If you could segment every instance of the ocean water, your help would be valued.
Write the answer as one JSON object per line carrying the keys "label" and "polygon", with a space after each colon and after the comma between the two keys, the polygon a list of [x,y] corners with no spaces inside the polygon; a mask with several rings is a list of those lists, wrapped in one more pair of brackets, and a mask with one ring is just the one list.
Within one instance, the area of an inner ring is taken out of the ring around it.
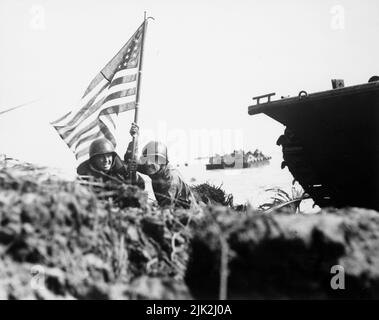
{"label": "ocean water", "polygon": [[[267,190],[271,188],[279,188],[285,191],[291,195],[293,189],[302,190],[301,186],[298,183],[292,184],[294,179],[287,168],[281,169],[282,156],[281,153],[271,154],[272,158],[269,164],[259,167],[254,168],[238,169],[210,170],[206,170],[205,165],[208,161],[198,161],[187,166],[181,165],[177,168],[180,172],[187,183],[194,185],[207,182],[216,186],[221,186],[228,193],[232,194],[234,198],[234,204],[244,204],[249,203],[256,208],[260,205],[270,200],[270,197],[273,196],[273,192]],[[300,209],[304,212],[311,213],[321,210],[317,206],[313,207],[313,200],[306,200],[302,202]]]}

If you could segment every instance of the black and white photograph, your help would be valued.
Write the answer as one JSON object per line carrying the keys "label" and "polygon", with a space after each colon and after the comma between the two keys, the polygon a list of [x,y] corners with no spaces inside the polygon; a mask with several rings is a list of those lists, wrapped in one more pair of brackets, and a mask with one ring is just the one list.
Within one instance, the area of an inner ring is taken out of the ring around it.
{"label": "black and white photograph", "polygon": [[375,0],[266,0],[94,0],[0,0],[0,300],[148,300],[138,312],[140,319],[161,319],[211,317],[231,318],[242,311],[233,300],[379,300],[379,2]]}

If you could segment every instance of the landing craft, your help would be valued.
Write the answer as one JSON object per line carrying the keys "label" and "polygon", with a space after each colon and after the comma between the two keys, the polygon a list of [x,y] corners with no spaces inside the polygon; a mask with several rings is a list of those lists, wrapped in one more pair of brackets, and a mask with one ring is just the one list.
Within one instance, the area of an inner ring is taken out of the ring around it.
{"label": "landing craft", "polygon": [[[293,176],[320,207],[339,207],[354,206],[379,210],[379,103],[379,77],[372,77],[367,84],[344,87],[344,80],[332,80],[333,89],[321,92],[309,94],[302,90],[297,97],[284,97],[280,100],[271,101],[272,93],[264,96],[255,97],[256,104],[248,107],[248,114],[253,115],[263,113],[286,126],[284,134],[279,137],[277,144],[282,146],[283,157],[282,168],[287,167]],[[266,97],[268,101],[260,103]]]}
{"label": "landing craft", "polygon": [[257,149],[253,152],[249,151],[247,152],[241,151],[243,150],[237,151],[235,150],[233,153],[220,156],[221,155],[216,155],[209,158],[209,162],[206,166],[206,170],[225,169],[229,169],[233,168],[240,169],[258,167],[265,165],[268,165],[271,158],[271,156],[267,156],[263,154],[260,150]]}

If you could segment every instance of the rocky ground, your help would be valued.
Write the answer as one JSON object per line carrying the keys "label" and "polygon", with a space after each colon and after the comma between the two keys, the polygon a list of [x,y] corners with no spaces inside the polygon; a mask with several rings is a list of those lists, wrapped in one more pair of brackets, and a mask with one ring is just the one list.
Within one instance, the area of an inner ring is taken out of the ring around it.
{"label": "rocky ground", "polygon": [[[120,187],[115,190],[92,183],[69,182],[48,174],[45,169],[23,164],[0,166],[0,299],[171,299],[226,298],[230,299],[283,298],[319,299],[338,298],[379,298],[379,214],[373,211],[354,208],[342,210],[323,210],[320,214],[306,215],[283,211],[267,214],[244,207],[242,211],[237,211],[228,206],[217,206],[214,202],[202,210],[163,210],[148,202],[146,194],[133,187]],[[336,283],[345,289],[332,289],[331,284],[335,275],[342,276]]]}

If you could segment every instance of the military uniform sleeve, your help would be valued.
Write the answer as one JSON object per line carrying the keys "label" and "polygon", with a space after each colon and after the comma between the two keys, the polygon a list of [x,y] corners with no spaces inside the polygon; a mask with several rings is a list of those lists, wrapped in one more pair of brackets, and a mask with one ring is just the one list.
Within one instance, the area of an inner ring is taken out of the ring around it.
{"label": "military uniform sleeve", "polygon": [[[128,145],[127,149],[124,155],[124,160],[126,163],[130,160],[132,159],[133,142],[132,140]],[[137,151],[138,147],[138,142],[136,141],[135,151]]]}

